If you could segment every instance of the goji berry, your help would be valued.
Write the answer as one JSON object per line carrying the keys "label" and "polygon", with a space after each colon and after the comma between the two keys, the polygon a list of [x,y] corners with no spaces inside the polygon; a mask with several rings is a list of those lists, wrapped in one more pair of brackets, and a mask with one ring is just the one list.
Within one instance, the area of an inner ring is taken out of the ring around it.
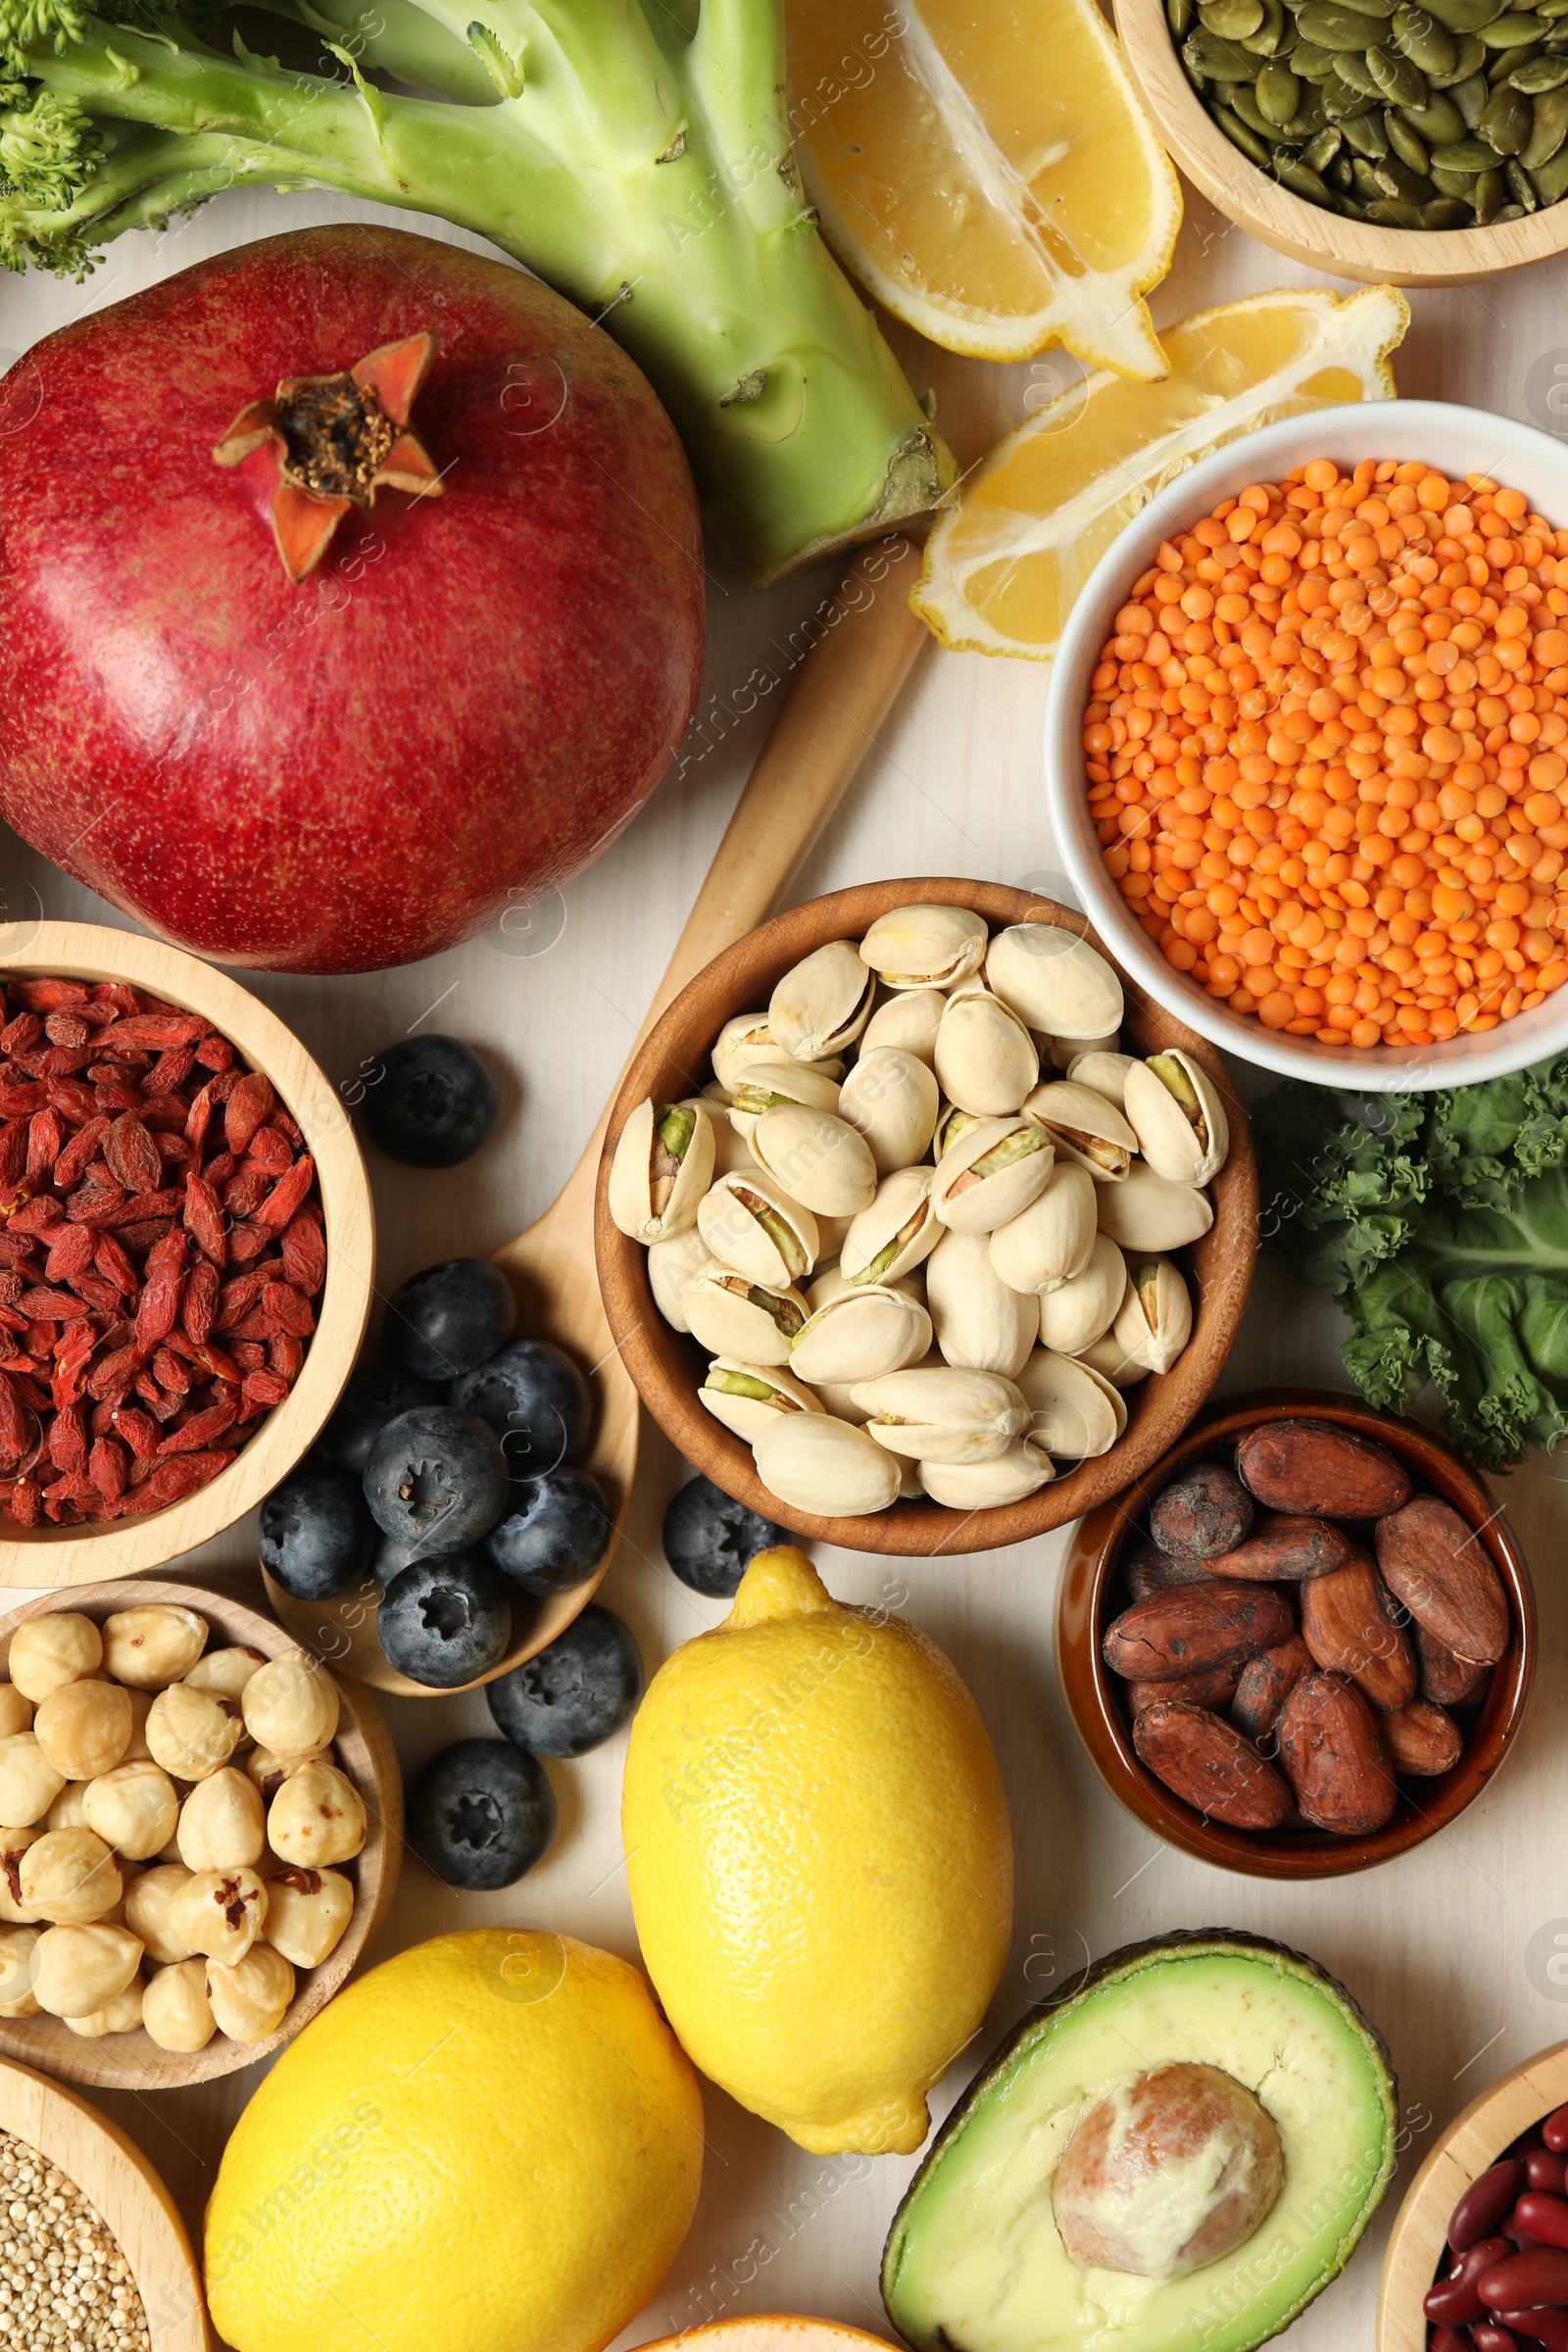
{"label": "goji berry", "polygon": [[192,1385],[191,1369],[183,1358],[167,1346],[161,1346],[155,1350],[151,1363],[152,1372],[160,1387],[172,1394],[182,1396],[189,1393]]}
{"label": "goji berry", "polygon": [[325,1242],[319,1221],[312,1212],[306,1211],[297,1215],[284,1230],[281,1241],[282,1261],[287,1280],[308,1296],[312,1296],[323,1286],[326,1267]]}
{"label": "goji berry", "polygon": [[127,1110],[113,1122],[104,1144],[104,1157],[115,1180],[128,1192],[140,1195],[156,1191],[160,1183],[162,1164],[155,1144],[138,1116]]}
{"label": "goji berry", "polygon": [[264,1073],[252,1071],[243,1075],[228,1097],[225,1104],[224,1131],[228,1148],[238,1158],[246,1152],[254,1135],[272,1110],[275,1099],[271,1084]]}
{"label": "goji berry", "polygon": [[165,1455],[200,1450],[224,1432],[238,1416],[238,1400],[231,1395],[191,1417],[160,1441],[160,1452]]}
{"label": "goji berry", "polygon": [[283,1375],[274,1370],[258,1368],[247,1373],[242,1386],[246,1404],[270,1406],[282,1402],[289,1393],[289,1383]]}
{"label": "goji berry", "polygon": [[59,1115],[52,1109],[47,1108],[33,1114],[28,1125],[25,1175],[30,1182],[51,1172],[62,1149],[64,1139]]}
{"label": "goji berry", "polygon": [[191,1342],[198,1346],[207,1339],[212,1329],[220,1292],[218,1269],[207,1258],[200,1258],[189,1272],[181,1304],[180,1321]]}
{"label": "goji berry", "polygon": [[103,1434],[94,1441],[88,1456],[88,1474],[98,1492],[111,1500],[117,1499],[123,1491],[126,1477],[125,1449],[112,1437]]}
{"label": "goji berry", "polygon": [[315,1317],[307,1298],[287,1283],[269,1282],[263,1292],[263,1306],[274,1329],[299,1338],[307,1337],[315,1330]]}
{"label": "goji berry", "polygon": [[311,1154],[303,1154],[277,1183],[256,1213],[255,1222],[266,1228],[285,1227],[303,1203],[315,1179],[315,1162]]}

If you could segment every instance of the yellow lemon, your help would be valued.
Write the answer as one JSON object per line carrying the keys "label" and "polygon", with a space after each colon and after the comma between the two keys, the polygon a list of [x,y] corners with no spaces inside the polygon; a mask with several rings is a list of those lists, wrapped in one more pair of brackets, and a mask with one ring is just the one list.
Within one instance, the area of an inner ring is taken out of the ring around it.
{"label": "yellow lemon", "polygon": [[646,1964],[672,2027],[700,2068],[738,2100],[813,2152],[915,2150],[929,2128],[924,2096],[978,2026],[1004,1964],[1010,1929],[1013,1850],[996,1757],[970,1694],[943,1651],[904,1620],[836,1603],[801,1551],[786,1545],[752,1560],[725,1623],[676,1649],[653,1680],[633,1726],[623,1785],[622,1825],[634,1915]]}
{"label": "yellow lemon", "polygon": [[439,1937],[398,1955],[338,1995],[288,2048],[251,2099],[226,2146],[206,2220],[206,2277],[213,2319],[223,2339],[244,2352],[601,2352],[656,2289],[688,2229],[698,2194],[704,2139],[700,2085],[638,1972],[614,1956],[550,1932],[484,1930]]}

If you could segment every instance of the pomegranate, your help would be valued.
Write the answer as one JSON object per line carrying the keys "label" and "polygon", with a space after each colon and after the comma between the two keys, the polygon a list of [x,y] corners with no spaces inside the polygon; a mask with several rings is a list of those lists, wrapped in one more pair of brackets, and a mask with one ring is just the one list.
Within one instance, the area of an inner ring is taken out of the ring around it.
{"label": "pomegranate", "polygon": [[702,543],[694,490],[675,432],[633,362],[564,300],[515,269],[398,230],[347,225],[270,238],[203,264],[46,338],[0,385],[0,813],[27,841],[152,930],[230,964],[323,973],[380,968],[429,956],[495,924],[508,906],[564,883],[622,830],[652,790],[685,729],[699,688],[704,637]]}

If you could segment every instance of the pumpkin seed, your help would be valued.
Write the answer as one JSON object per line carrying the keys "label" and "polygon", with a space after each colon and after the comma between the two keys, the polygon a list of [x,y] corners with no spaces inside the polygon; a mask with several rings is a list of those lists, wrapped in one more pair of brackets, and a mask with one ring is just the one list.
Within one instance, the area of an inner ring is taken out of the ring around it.
{"label": "pumpkin seed", "polygon": [[1568,45],[1568,24],[1557,21],[1550,27],[1542,44],[1543,51],[1546,53],[1556,53]]}
{"label": "pumpkin seed", "polygon": [[1547,29],[1545,23],[1532,12],[1525,14],[1508,14],[1482,29],[1480,37],[1489,52],[1519,50],[1532,45],[1541,39]]}
{"label": "pumpkin seed", "polygon": [[1459,111],[1446,94],[1434,93],[1425,107],[1400,109],[1400,119],[1429,148],[1464,136],[1465,124]]}
{"label": "pumpkin seed", "polygon": [[1213,120],[1226,137],[1253,164],[1266,168],[1270,161],[1270,150],[1227,106],[1211,105],[1210,110]]}
{"label": "pumpkin seed", "polygon": [[1385,123],[1389,144],[1395,155],[1412,171],[1426,174],[1430,169],[1430,158],[1426,147],[1399,115],[1391,109],[1386,112]]}
{"label": "pumpkin seed", "polygon": [[1420,226],[1427,230],[1447,230],[1468,227],[1473,220],[1472,208],[1467,202],[1440,195],[1419,207]]}
{"label": "pumpkin seed", "polygon": [[1442,195],[1461,199],[1469,205],[1473,188],[1473,175],[1450,172],[1434,164],[1429,174]]}
{"label": "pumpkin seed", "polygon": [[1534,111],[1531,101],[1505,83],[1493,92],[1481,116],[1478,130],[1499,156],[1512,156],[1520,153],[1528,143],[1534,126]]}
{"label": "pumpkin seed", "polygon": [[1493,166],[1475,177],[1473,201],[1478,224],[1485,225],[1490,222],[1505,199],[1505,186],[1500,169]]}
{"label": "pumpkin seed", "polygon": [[1495,152],[1485,139],[1470,137],[1442,147],[1434,151],[1431,159],[1433,167],[1452,172],[1476,174],[1494,169],[1498,160]]}
{"label": "pumpkin seed", "polygon": [[1456,36],[1457,52],[1455,67],[1449,74],[1442,75],[1429,74],[1428,78],[1435,86],[1446,90],[1481,73],[1485,64],[1487,53],[1478,33],[1463,33]]}
{"label": "pumpkin seed", "polygon": [[1413,229],[1420,227],[1420,213],[1417,205],[1381,197],[1366,203],[1365,219],[1380,225]]}
{"label": "pumpkin seed", "polygon": [[1262,0],[1199,0],[1198,15],[1202,26],[1217,37],[1239,42],[1258,28],[1263,19]]}
{"label": "pumpkin seed", "polygon": [[1393,45],[1424,72],[1443,74],[1452,70],[1457,58],[1457,40],[1454,34],[1419,7],[1401,7],[1393,18]]}
{"label": "pumpkin seed", "polygon": [[1369,161],[1381,161],[1389,152],[1390,145],[1383,114],[1375,110],[1343,125],[1345,139],[1354,153]]}
{"label": "pumpkin seed", "polygon": [[1532,179],[1542,203],[1547,205],[1557,203],[1568,189],[1568,144],[1564,144],[1545,165],[1532,172]]}
{"label": "pumpkin seed", "polygon": [[1306,146],[1302,160],[1308,168],[1322,175],[1340,156],[1344,135],[1340,127],[1330,124],[1323,127]]}
{"label": "pumpkin seed", "polygon": [[1360,16],[1382,23],[1392,19],[1403,0],[1335,0],[1335,4],[1342,6]]}
{"label": "pumpkin seed", "polygon": [[1331,192],[1319,174],[1300,161],[1280,160],[1276,163],[1275,172],[1278,180],[1293,193],[1308,201],[1331,207],[1333,202]]}
{"label": "pumpkin seed", "polygon": [[1351,190],[1353,183],[1349,157],[1343,153],[1334,159],[1324,174],[1329,183],[1338,193],[1345,194]]}
{"label": "pumpkin seed", "polygon": [[1364,51],[1375,29],[1361,12],[1342,4],[1342,0],[1310,0],[1302,9],[1298,21],[1303,37],[1324,48],[1334,51]]}
{"label": "pumpkin seed", "polygon": [[1524,208],[1516,203],[1509,203],[1501,207],[1493,215],[1491,224],[1501,224],[1524,217]]}
{"label": "pumpkin seed", "polygon": [[1262,14],[1258,26],[1249,35],[1243,36],[1243,45],[1250,54],[1270,57],[1280,53],[1282,47],[1293,46],[1297,36],[1294,20],[1288,19],[1280,0],[1261,0]]}
{"label": "pumpkin seed", "polygon": [[1233,85],[1226,92],[1226,102],[1248,127],[1271,148],[1281,143],[1281,133],[1278,127],[1269,122],[1258,107],[1253,91],[1244,85]]}
{"label": "pumpkin seed", "polygon": [[1195,15],[1193,0],[1164,0],[1166,22],[1174,41],[1179,43],[1191,28]]}
{"label": "pumpkin seed", "polygon": [[1209,79],[1224,82],[1250,81],[1257,72],[1255,62],[1239,45],[1209,33],[1200,24],[1193,29],[1183,44],[1183,58],[1197,71]]}
{"label": "pumpkin seed", "polygon": [[1568,89],[1560,89],[1544,94],[1533,102],[1533,126],[1530,138],[1519,154],[1520,166],[1528,172],[1537,172],[1557,154],[1568,137]]}
{"label": "pumpkin seed", "polygon": [[1544,53],[1514,69],[1508,75],[1509,84],[1515,89],[1531,97],[1550,92],[1568,81],[1568,57],[1553,53]]}
{"label": "pumpkin seed", "polygon": [[1263,118],[1273,126],[1282,127],[1295,118],[1300,99],[1300,84],[1293,72],[1284,64],[1269,62],[1259,73],[1255,86],[1256,103]]}
{"label": "pumpkin seed", "polygon": [[1484,75],[1476,75],[1450,86],[1446,93],[1469,130],[1475,130],[1490,94]]}
{"label": "pumpkin seed", "polygon": [[1429,94],[1429,87],[1419,69],[1407,58],[1396,51],[1380,45],[1365,52],[1365,62],[1374,82],[1381,93],[1398,104],[1409,105],[1423,104]]}
{"label": "pumpkin seed", "polygon": [[1357,53],[1348,51],[1340,53],[1337,63],[1337,71],[1341,79],[1363,95],[1373,99],[1381,99],[1386,95],[1372,74],[1368,61],[1369,52]]}
{"label": "pumpkin seed", "polygon": [[1360,117],[1373,111],[1375,100],[1366,94],[1351,88],[1337,73],[1328,82],[1321,85],[1323,108],[1327,121],[1338,122]]}
{"label": "pumpkin seed", "polygon": [[1532,213],[1539,209],[1539,198],[1528,173],[1515,157],[1509,157],[1503,164],[1503,177],[1510,197],[1527,213]]}
{"label": "pumpkin seed", "polygon": [[1536,13],[1548,20],[1568,18],[1568,0],[1537,0]]}
{"label": "pumpkin seed", "polygon": [[1450,30],[1457,34],[1478,32],[1503,13],[1504,0],[1425,0],[1428,12]]}
{"label": "pumpkin seed", "polygon": [[1316,83],[1324,82],[1335,70],[1335,53],[1302,38],[1298,40],[1291,54],[1291,67],[1298,77]]}

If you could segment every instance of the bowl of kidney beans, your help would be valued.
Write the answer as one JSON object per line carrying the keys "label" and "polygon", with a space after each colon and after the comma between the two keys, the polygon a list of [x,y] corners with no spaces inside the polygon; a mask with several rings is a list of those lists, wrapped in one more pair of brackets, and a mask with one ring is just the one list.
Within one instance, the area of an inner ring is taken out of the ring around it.
{"label": "bowl of kidney beans", "polygon": [[1464,2190],[1450,2216],[1441,2273],[1425,2297],[1429,2352],[1533,2352],[1534,2346],[1568,2352],[1568,2105],[1562,2105],[1525,2132]]}

